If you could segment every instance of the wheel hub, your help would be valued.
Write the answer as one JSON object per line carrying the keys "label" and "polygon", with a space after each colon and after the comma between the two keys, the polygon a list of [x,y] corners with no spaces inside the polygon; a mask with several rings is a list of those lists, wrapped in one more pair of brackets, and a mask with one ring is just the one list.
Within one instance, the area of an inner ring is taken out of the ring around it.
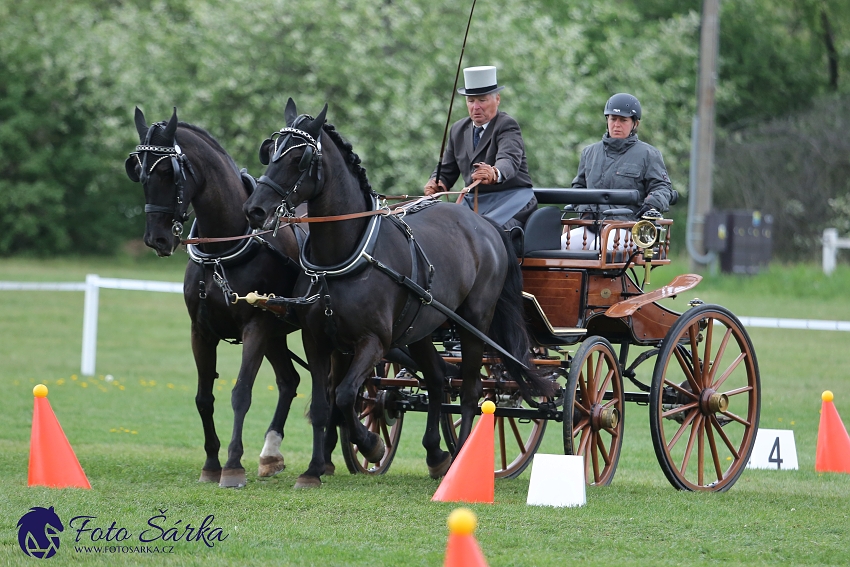
{"label": "wheel hub", "polygon": [[703,413],[707,415],[725,411],[728,407],[729,404],[728,395],[717,392],[713,389],[707,388],[702,393],[700,397],[700,407]]}
{"label": "wheel hub", "polygon": [[591,409],[591,422],[593,429],[597,431],[603,429],[612,429],[617,427],[620,419],[619,410],[614,407],[604,407],[596,403]]}

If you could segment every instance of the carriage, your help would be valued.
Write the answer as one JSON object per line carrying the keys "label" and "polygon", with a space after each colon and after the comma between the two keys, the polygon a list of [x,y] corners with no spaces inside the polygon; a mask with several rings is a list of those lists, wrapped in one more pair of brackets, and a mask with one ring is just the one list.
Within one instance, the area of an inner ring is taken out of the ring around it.
{"label": "carriage", "polygon": [[[551,421],[562,426],[564,454],[584,456],[586,483],[601,486],[612,483],[623,444],[625,403],[648,406],[652,441],[660,467],[673,487],[684,490],[725,491],[731,487],[746,467],[755,438],[760,412],[760,377],[755,352],[746,330],[730,310],[693,299],[684,313],[677,313],[658,303],[694,288],[702,276],[687,273],[654,291],[646,291],[652,269],[669,264],[671,219],[648,218],[635,222],[605,220],[605,215],[627,214],[615,207],[639,203],[637,190],[538,189],[534,191],[541,206],[526,223],[520,254],[524,284],[523,299],[528,328],[534,344],[534,365],[547,370],[559,387],[554,396],[526,400],[496,354],[486,354],[482,369],[483,400],[495,402],[495,477],[515,478],[529,465]],[[351,473],[382,474],[389,469],[398,446],[406,412],[427,410],[428,397],[414,363],[395,351],[360,389],[356,406],[361,423],[382,438],[388,450],[379,462],[371,464],[342,433],[342,452]],[[446,378],[441,423],[445,442],[453,452],[457,441],[459,378]],[[454,327],[446,324],[434,335],[446,363],[459,363],[461,354]],[[615,206],[590,221],[569,213],[575,204]],[[581,249],[561,250],[561,234],[585,234]],[[599,231],[598,245],[588,247],[586,234],[591,230]],[[638,369],[651,368],[650,384],[638,380]],[[634,391],[626,391],[624,381],[630,382]]]}

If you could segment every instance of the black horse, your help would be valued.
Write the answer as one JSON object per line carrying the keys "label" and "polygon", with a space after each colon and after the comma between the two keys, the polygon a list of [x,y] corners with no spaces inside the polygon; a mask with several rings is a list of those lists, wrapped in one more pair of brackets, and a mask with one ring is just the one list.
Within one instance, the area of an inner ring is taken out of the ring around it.
{"label": "black horse", "polygon": [[[369,462],[378,462],[386,449],[379,436],[369,433],[353,412],[357,394],[367,377],[392,346],[406,345],[424,376],[429,393],[429,409],[423,443],[431,477],[440,478],[450,466],[452,456],[440,448],[439,420],[444,381],[443,366],[432,341],[432,332],[449,318],[459,316],[472,325],[458,327],[462,345],[462,424],[458,440],[461,444],[470,432],[481,391],[480,376],[485,334],[507,349],[506,366],[528,392],[551,394],[552,383],[533,370],[530,360],[530,345],[521,309],[521,273],[507,236],[492,223],[465,207],[428,200],[400,215],[378,215],[312,224],[308,240],[301,249],[300,261],[305,272],[299,278],[292,303],[298,316],[313,383],[310,413],[314,430],[313,456],[307,471],[299,477],[296,487],[319,486],[327,451],[322,442],[330,408],[326,394],[330,371],[335,402],[343,416],[351,440]],[[377,202],[357,155],[325,119],[327,104],[317,118],[298,114],[291,98],[285,109],[286,126],[262,144],[259,159],[269,166],[243,208],[253,227],[268,227],[306,200],[309,217],[338,216],[377,210]]]}
{"label": "black horse", "polygon": [[[286,229],[267,241],[256,236],[236,241],[186,246],[190,257],[184,277],[184,297],[191,320],[191,343],[198,374],[196,404],[204,428],[206,459],[200,478],[201,482],[219,482],[221,487],[243,487],[246,483],[246,475],[241,463],[243,453],[242,432],[245,416],[251,404],[254,381],[265,355],[273,367],[279,392],[277,407],[267,433],[260,457],[258,475],[262,477],[274,475],[284,469],[284,459],[279,449],[283,436],[283,428],[300,380],[286,347],[286,335],[297,328],[267,311],[253,308],[244,303],[233,305],[234,294],[260,290],[278,295],[291,294],[299,269],[293,258],[297,258],[298,244],[294,231]],[[169,121],[147,125],[142,111],[135,109],[135,122],[141,143],[125,162],[129,179],[143,184],[145,193],[146,230],[143,241],[161,257],[170,256],[179,244],[189,204],[193,206],[196,218],[189,233],[191,237],[217,238],[251,233],[241,208],[253,187],[253,178],[240,172],[233,160],[210,134],[196,126],[178,121],[176,109]],[[220,446],[213,420],[214,402],[213,387],[216,377],[216,349],[221,340],[242,343],[242,364],[231,397],[235,420],[226,462],[223,471],[218,456]]]}

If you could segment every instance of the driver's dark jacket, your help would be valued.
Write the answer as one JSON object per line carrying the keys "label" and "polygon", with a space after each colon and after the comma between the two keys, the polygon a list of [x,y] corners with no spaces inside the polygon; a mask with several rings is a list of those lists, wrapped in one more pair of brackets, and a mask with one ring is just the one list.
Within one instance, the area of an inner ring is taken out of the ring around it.
{"label": "driver's dark jacket", "polygon": [[[574,188],[612,189],[636,189],[640,191],[642,202],[653,207],[662,213],[667,211],[671,202],[675,202],[675,195],[660,151],[648,144],[640,141],[635,133],[624,139],[612,138],[606,133],[601,141],[584,148],[581,155],[577,174],[570,185]],[[630,217],[624,216],[612,217],[617,220],[634,220],[642,205],[628,207],[636,214]],[[591,211],[591,206],[584,205],[576,208],[579,212]],[[604,204],[601,208],[614,208]]]}

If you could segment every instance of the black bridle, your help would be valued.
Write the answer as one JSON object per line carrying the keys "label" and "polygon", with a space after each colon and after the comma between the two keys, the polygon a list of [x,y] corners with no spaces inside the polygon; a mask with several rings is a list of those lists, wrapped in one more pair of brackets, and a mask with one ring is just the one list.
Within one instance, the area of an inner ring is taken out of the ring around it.
{"label": "black bridle", "polygon": [[300,122],[313,119],[307,115],[300,115],[292,127],[285,127],[271,135],[261,146],[261,161],[265,160],[265,164],[276,162],[291,151],[300,148],[305,148],[298,166],[300,174],[296,181],[286,190],[266,175],[260,176],[257,181],[257,185],[266,185],[281,196],[281,202],[275,210],[275,221],[274,236],[279,226],[281,218],[295,216],[295,208],[288,202],[288,198],[295,193],[305,179],[312,176],[315,168],[317,182],[322,183],[322,169],[321,134],[315,139],[307,132],[296,127]]}
{"label": "black bridle", "polygon": [[[124,165],[129,173],[131,164],[135,169],[134,158],[141,170],[138,181],[145,185],[154,169],[163,160],[170,159],[172,165],[174,177],[174,184],[177,189],[175,197],[175,203],[170,207],[145,203],[144,213],[161,213],[173,215],[172,234],[178,237],[182,234],[184,224],[189,218],[188,206],[184,207],[184,189],[186,178],[186,169],[197,184],[197,179],[191,163],[186,155],[182,153],[180,146],[175,142],[173,146],[159,146],[149,144],[155,128],[165,129],[165,122],[160,122],[151,125],[147,133],[144,144],[137,145],[135,152],[131,152]],[[148,167],[149,158],[154,162]]]}

